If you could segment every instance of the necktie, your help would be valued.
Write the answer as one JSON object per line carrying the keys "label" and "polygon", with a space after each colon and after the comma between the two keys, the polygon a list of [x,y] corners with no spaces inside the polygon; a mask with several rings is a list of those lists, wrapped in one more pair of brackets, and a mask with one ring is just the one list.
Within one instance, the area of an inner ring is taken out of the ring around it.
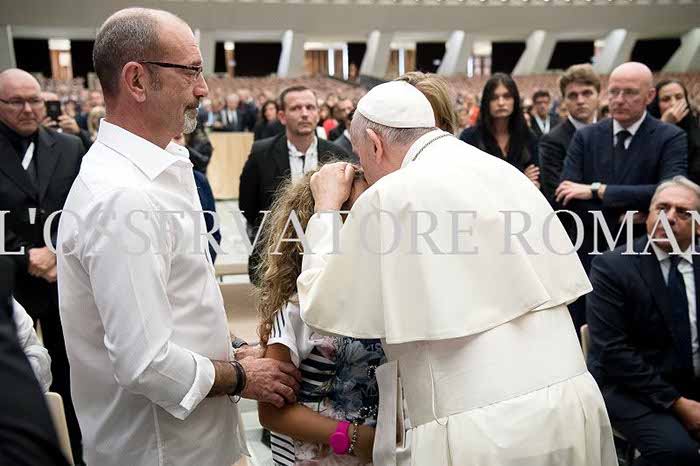
{"label": "necktie", "polygon": [[617,142],[614,149],[614,161],[613,159],[614,168],[613,169],[615,174],[620,174],[622,165],[626,162],[626,152],[625,143],[630,136],[631,138],[631,133],[626,130],[622,130],[617,133]]}
{"label": "necktie", "polygon": [[693,371],[691,336],[687,297],[685,283],[682,275],[678,269],[678,265],[681,257],[677,255],[672,255],[668,281],[668,288],[670,293],[671,303],[672,323],[673,331],[677,339],[676,344],[679,359],[683,368]]}

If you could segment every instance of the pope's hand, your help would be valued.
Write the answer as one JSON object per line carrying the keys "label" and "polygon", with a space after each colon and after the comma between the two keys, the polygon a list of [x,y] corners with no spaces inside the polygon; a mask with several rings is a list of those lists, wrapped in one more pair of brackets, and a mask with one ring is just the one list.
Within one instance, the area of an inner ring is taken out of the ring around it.
{"label": "pope's hand", "polygon": [[343,162],[339,162],[325,165],[316,173],[311,177],[310,184],[315,203],[315,211],[338,211],[346,200],[350,197],[351,189],[353,184],[355,169],[351,164]]}
{"label": "pope's hand", "polygon": [[296,401],[296,394],[299,390],[301,379],[301,374],[293,364],[269,358],[254,358],[250,357],[239,361],[246,373],[246,385],[240,396],[271,404],[279,408],[283,407],[285,403],[292,403]]}

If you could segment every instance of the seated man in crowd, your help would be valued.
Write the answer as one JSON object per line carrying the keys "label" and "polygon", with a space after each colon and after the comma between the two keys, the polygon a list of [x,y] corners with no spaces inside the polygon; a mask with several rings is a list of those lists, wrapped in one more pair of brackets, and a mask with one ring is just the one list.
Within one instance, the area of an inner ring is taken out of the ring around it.
{"label": "seated man in crowd", "polygon": [[226,97],[226,104],[224,108],[220,113],[217,120],[212,126],[213,130],[232,132],[252,131],[255,124],[255,118],[251,117],[246,105],[241,105],[240,97],[233,92]]}
{"label": "seated man in crowd", "polygon": [[[623,246],[593,259],[591,274],[593,289],[587,300],[591,346],[588,361],[589,369],[599,383],[613,427],[623,434],[642,454],[636,465],[700,465],[700,354],[698,350],[698,292],[700,284],[700,260],[694,253],[694,222],[689,211],[700,210],[700,187],[681,175],[659,185],[654,195],[646,225],[648,236],[642,236],[634,241],[634,254],[626,254]],[[671,231],[665,230],[660,216],[663,211]]]}

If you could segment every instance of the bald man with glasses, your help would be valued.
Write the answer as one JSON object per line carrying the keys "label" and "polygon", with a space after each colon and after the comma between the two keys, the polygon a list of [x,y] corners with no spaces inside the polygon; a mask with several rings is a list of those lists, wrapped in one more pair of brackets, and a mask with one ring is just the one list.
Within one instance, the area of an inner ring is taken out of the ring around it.
{"label": "bald man with glasses", "polygon": [[78,173],[85,150],[79,137],[55,131],[40,125],[46,114],[39,83],[31,74],[18,69],[11,69],[0,73],[0,210],[9,211],[4,218],[4,250],[0,254],[7,255],[14,261],[17,275],[14,295],[34,320],[41,324],[45,345],[52,359],[53,382],[51,389],[62,396],[65,403],[73,453],[79,464],[81,456],[81,434],[71,400],[69,367],[59,313],[57,289],[57,263],[55,254],[49,246],[55,246],[59,219],[55,218],[45,238],[44,225],[54,212],[62,210],[72,184]]}

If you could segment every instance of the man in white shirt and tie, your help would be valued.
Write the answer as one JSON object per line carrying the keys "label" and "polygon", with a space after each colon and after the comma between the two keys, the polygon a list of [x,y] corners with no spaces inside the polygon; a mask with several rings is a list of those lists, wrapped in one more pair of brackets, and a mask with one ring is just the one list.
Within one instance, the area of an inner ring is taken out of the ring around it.
{"label": "man in white shirt and tie", "polygon": [[175,134],[194,131],[198,106],[209,90],[202,76],[202,59],[192,31],[186,23],[168,12],[136,8],[118,11],[104,23],[96,39],[93,58],[106,100],[106,117],[68,197],[59,230],[58,265],[60,308],[71,369],[76,409],[83,430],[86,463],[99,466],[176,465],[231,466],[245,451],[245,440],[238,421],[237,405],[225,395],[242,396],[281,405],[294,400],[300,374],[292,366],[261,358],[235,361],[222,299],[207,253],[206,229],[186,148],[170,143]]}
{"label": "man in white shirt and tie", "polygon": [[532,129],[539,138],[548,133],[561,122],[558,115],[553,115],[550,113],[551,109],[551,97],[549,92],[545,90],[537,90],[533,95],[533,120]]}
{"label": "man in white shirt and tie", "polygon": [[226,104],[223,110],[220,112],[218,120],[214,123],[213,128],[216,130],[234,132],[240,132],[244,130],[244,124],[243,120],[245,116],[242,112],[240,114],[238,110],[240,103],[240,98],[237,94],[233,93],[226,96]]}

